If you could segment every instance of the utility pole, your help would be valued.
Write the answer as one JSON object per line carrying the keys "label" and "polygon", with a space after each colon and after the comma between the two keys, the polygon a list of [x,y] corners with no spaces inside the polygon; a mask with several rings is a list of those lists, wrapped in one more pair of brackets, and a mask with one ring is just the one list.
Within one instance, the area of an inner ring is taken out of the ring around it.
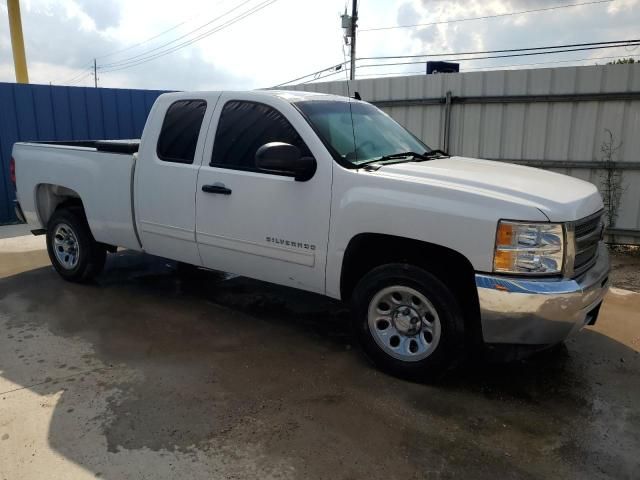
{"label": "utility pole", "polygon": [[356,46],[356,32],[358,16],[357,7],[357,0],[353,0],[352,3],[351,22],[350,35],[351,39],[350,52],[350,79],[355,81],[355,74]]}
{"label": "utility pole", "polygon": [[93,67],[94,73],[94,87],[97,88],[98,86],[97,67],[97,61],[94,57]]}
{"label": "utility pole", "polygon": [[19,0],[7,0],[8,13],[11,39],[16,79],[17,83],[29,83],[22,27]]}

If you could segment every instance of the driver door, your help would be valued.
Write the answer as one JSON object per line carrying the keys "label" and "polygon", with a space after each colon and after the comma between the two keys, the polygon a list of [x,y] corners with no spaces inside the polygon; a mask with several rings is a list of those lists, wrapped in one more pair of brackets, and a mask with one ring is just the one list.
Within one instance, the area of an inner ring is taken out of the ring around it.
{"label": "driver door", "polygon": [[[222,96],[214,113],[209,131],[205,156],[198,175],[196,198],[196,239],[203,265],[209,268],[230,272],[262,280],[321,293],[325,292],[325,270],[331,194],[332,160],[325,148],[299,112],[290,104],[274,96],[231,93]],[[316,159],[317,169],[312,178],[306,181],[296,181],[290,176],[260,171],[255,165],[255,152],[264,144],[277,141],[295,145],[306,155],[312,155]]]}

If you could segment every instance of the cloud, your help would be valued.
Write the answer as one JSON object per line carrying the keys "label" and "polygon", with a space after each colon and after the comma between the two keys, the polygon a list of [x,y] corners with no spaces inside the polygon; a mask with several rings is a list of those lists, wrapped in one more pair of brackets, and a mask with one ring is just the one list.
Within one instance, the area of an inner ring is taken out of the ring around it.
{"label": "cloud", "polygon": [[398,25],[408,25],[416,23],[420,19],[420,15],[412,3],[404,3],[398,8],[397,17],[397,21]]}
{"label": "cloud", "polygon": [[110,0],[76,0],[76,2],[82,11],[92,19],[95,25],[98,30],[104,30],[111,27],[118,27],[121,17],[122,7],[120,1]]}
{"label": "cloud", "polygon": [[[78,85],[93,85],[92,58],[121,49],[126,45],[95,29],[86,29],[80,17],[68,13],[64,6],[54,5],[44,9],[23,11],[23,28],[25,33],[26,53],[30,71],[30,82],[37,83],[67,84],[79,81]],[[236,89],[250,88],[252,80],[226,71],[206,60],[199,48],[175,52],[160,59],[131,68],[107,73],[98,71],[99,84],[103,86],[129,88],[180,90],[217,90],[234,85]],[[10,42],[3,35],[0,39],[0,81],[14,81]]]}
{"label": "cloud", "polygon": [[[418,28],[402,29],[410,42],[412,53],[439,53],[518,48],[627,39],[637,37],[637,26],[640,22],[640,8],[631,8],[638,0],[621,0],[621,4],[613,10],[608,3],[521,15],[435,25]],[[419,0],[402,4],[398,9],[398,24],[424,23],[496,14],[557,5],[559,3],[542,0],[517,0],[485,2],[465,1]],[[594,59],[592,63],[604,63],[608,60],[596,57],[623,56],[640,53],[623,47],[615,49],[590,50],[554,55],[535,55],[460,62],[462,70],[496,66],[573,60]]]}
{"label": "cloud", "polygon": [[177,89],[184,90],[245,90],[253,87],[252,79],[233,74],[205,61],[200,52],[197,51],[188,56],[182,56],[178,54],[172,54],[156,61],[146,63],[130,69],[108,73],[98,73],[99,80],[111,86],[118,86],[130,88],[173,90]]}

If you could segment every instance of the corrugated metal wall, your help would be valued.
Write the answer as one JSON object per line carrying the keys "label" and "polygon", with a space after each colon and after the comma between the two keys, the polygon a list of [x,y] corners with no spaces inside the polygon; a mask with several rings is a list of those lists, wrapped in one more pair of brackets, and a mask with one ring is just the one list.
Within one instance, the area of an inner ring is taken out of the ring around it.
{"label": "corrugated metal wall", "polygon": [[9,178],[9,163],[12,146],[16,141],[47,140],[123,139],[140,137],[149,111],[153,103],[163,91],[51,86],[41,85],[25,85],[9,83],[0,83],[0,224],[15,221],[12,205],[14,190]]}
{"label": "corrugated metal wall", "polygon": [[[378,104],[398,121],[434,148],[442,148],[446,133],[446,94],[450,91],[454,101],[450,110],[449,152],[453,154],[526,163],[547,168],[590,181],[601,188],[603,172],[596,163],[602,161],[601,145],[606,139],[605,129],[609,129],[621,145],[614,160],[621,166],[623,188],[615,240],[622,243],[640,242],[640,64],[631,64],[432,75],[357,80],[350,83],[350,92],[358,91],[363,99]],[[347,95],[346,81],[294,85],[293,90],[304,90]],[[604,93],[621,95],[587,95]]]}

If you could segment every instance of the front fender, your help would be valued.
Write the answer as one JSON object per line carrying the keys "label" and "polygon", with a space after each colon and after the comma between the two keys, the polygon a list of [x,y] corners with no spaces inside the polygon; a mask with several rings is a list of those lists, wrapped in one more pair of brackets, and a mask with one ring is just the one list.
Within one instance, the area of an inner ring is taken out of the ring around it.
{"label": "front fender", "polygon": [[496,228],[498,220],[503,218],[536,221],[548,221],[541,211],[530,205],[524,205],[498,198],[482,192],[463,190],[449,184],[417,182],[383,176],[378,174],[339,168],[334,177],[334,182],[327,268],[327,294],[338,299],[340,295],[340,280],[344,254],[351,239],[361,233],[374,233],[397,236],[446,247],[459,253],[469,260],[475,271],[491,271]]}

